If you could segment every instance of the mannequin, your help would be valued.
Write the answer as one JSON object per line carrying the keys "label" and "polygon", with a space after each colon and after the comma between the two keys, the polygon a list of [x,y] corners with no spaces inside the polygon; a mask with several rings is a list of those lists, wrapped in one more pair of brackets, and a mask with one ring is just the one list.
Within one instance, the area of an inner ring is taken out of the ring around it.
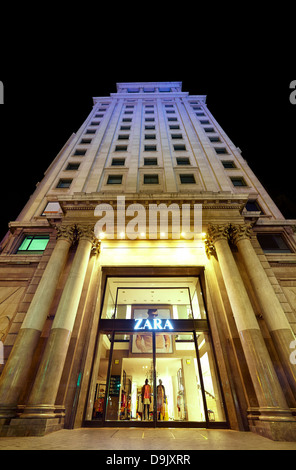
{"label": "mannequin", "polygon": [[[151,387],[147,378],[145,381],[145,383],[142,388],[142,397],[143,409],[142,420],[145,419],[149,420],[149,415],[151,400]],[[147,411],[147,419],[146,416],[146,409]]]}
{"label": "mannequin", "polygon": [[165,388],[162,384],[162,380],[160,378],[159,380],[159,384],[157,387],[157,419],[160,420],[162,415],[162,420],[164,420],[165,410],[165,401],[166,399]]}

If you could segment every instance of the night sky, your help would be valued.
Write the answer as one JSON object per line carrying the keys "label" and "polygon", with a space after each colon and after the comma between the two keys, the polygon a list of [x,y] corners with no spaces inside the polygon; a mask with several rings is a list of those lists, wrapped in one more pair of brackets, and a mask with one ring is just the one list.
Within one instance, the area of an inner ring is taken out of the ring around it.
{"label": "night sky", "polygon": [[92,96],[106,96],[116,91],[116,82],[157,81],[183,81],[183,90],[193,94],[206,94],[208,108],[236,146],[242,150],[242,155],[276,203],[286,218],[296,219],[295,161],[296,106],[290,103],[290,83],[296,79],[295,61],[289,61],[281,48],[265,42],[263,37],[262,42],[253,46],[247,43],[238,50],[233,47],[224,49],[217,41],[214,48],[191,42],[184,55],[182,48],[173,50],[164,39],[162,43],[149,43],[149,50],[140,42],[141,54],[135,48],[137,40],[130,49],[119,45],[107,48],[98,41],[98,48],[92,39],[87,56],[84,49],[79,53],[68,43],[53,50],[48,46],[39,53],[37,46],[26,55],[28,49],[11,49],[14,60],[9,62],[8,57],[3,58],[0,80],[4,82],[4,105],[0,105],[1,143],[0,152],[2,164],[0,176],[1,209],[0,240],[5,235],[9,222],[16,218],[50,164],[72,133],[77,131],[92,109]]}

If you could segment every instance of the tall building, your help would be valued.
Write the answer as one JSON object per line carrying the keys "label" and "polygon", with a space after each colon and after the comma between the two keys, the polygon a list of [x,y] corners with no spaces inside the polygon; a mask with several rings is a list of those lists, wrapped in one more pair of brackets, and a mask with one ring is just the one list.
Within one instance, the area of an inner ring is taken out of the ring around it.
{"label": "tall building", "polygon": [[207,108],[206,97],[182,91],[181,82],[157,82],[153,83],[117,83],[117,93],[93,99],[93,109],[76,134],[72,135],[45,173],[44,177],[16,220],[9,223],[9,231],[0,245],[0,338],[5,347],[0,382],[0,433],[7,436],[40,435],[63,428],[90,426],[204,427],[251,431],[276,440],[296,440],[296,255],[295,220],[286,220],[235,146]]}

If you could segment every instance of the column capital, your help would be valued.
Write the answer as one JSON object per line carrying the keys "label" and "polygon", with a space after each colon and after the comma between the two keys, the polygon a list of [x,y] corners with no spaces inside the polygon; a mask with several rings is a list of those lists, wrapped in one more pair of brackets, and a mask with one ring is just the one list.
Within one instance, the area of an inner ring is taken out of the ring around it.
{"label": "column capital", "polygon": [[230,224],[226,224],[222,225],[218,224],[217,225],[209,224],[208,227],[207,235],[207,239],[212,241],[213,245],[214,244],[219,240],[228,240],[229,238],[229,234]]}
{"label": "column capital", "polygon": [[59,225],[55,225],[55,228],[57,232],[57,236],[56,237],[58,240],[63,239],[69,241],[71,245],[72,244],[74,240],[75,236],[75,227],[74,225],[70,225],[63,224]]}
{"label": "column capital", "polygon": [[240,241],[244,239],[246,239],[250,240],[252,235],[252,224],[248,223],[250,224],[245,224],[231,225],[230,230],[230,234],[231,240],[235,245]]}
{"label": "column capital", "polygon": [[94,226],[92,225],[86,225],[78,224],[80,225],[76,225],[76,229],[77,237],[78,240],[85,239],[90,241],[93,243],[96,239],[96,237],[94,231]]}

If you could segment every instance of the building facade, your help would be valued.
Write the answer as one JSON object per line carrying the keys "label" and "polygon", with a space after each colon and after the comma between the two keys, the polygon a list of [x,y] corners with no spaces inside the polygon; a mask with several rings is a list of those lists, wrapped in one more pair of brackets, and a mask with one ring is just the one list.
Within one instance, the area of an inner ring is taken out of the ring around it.
{"label": "building facade", "polygon": [[286,220],[232,142],[207,108],[206,97],[182,91],[182,82],[117,83],[117,92],[107,97],[96,97],[91,112],[76,134],[72,135],[45,173],[44,177],[16,220],[9,223],[9,231],[1,243],[0,260],[0,338],[4,346],[0,380],[0,432],[2,436],[40,435],[63,428],[88,426],[213,427],[255,432],[275,440],[296,440],[296,255],[295,220]]}

